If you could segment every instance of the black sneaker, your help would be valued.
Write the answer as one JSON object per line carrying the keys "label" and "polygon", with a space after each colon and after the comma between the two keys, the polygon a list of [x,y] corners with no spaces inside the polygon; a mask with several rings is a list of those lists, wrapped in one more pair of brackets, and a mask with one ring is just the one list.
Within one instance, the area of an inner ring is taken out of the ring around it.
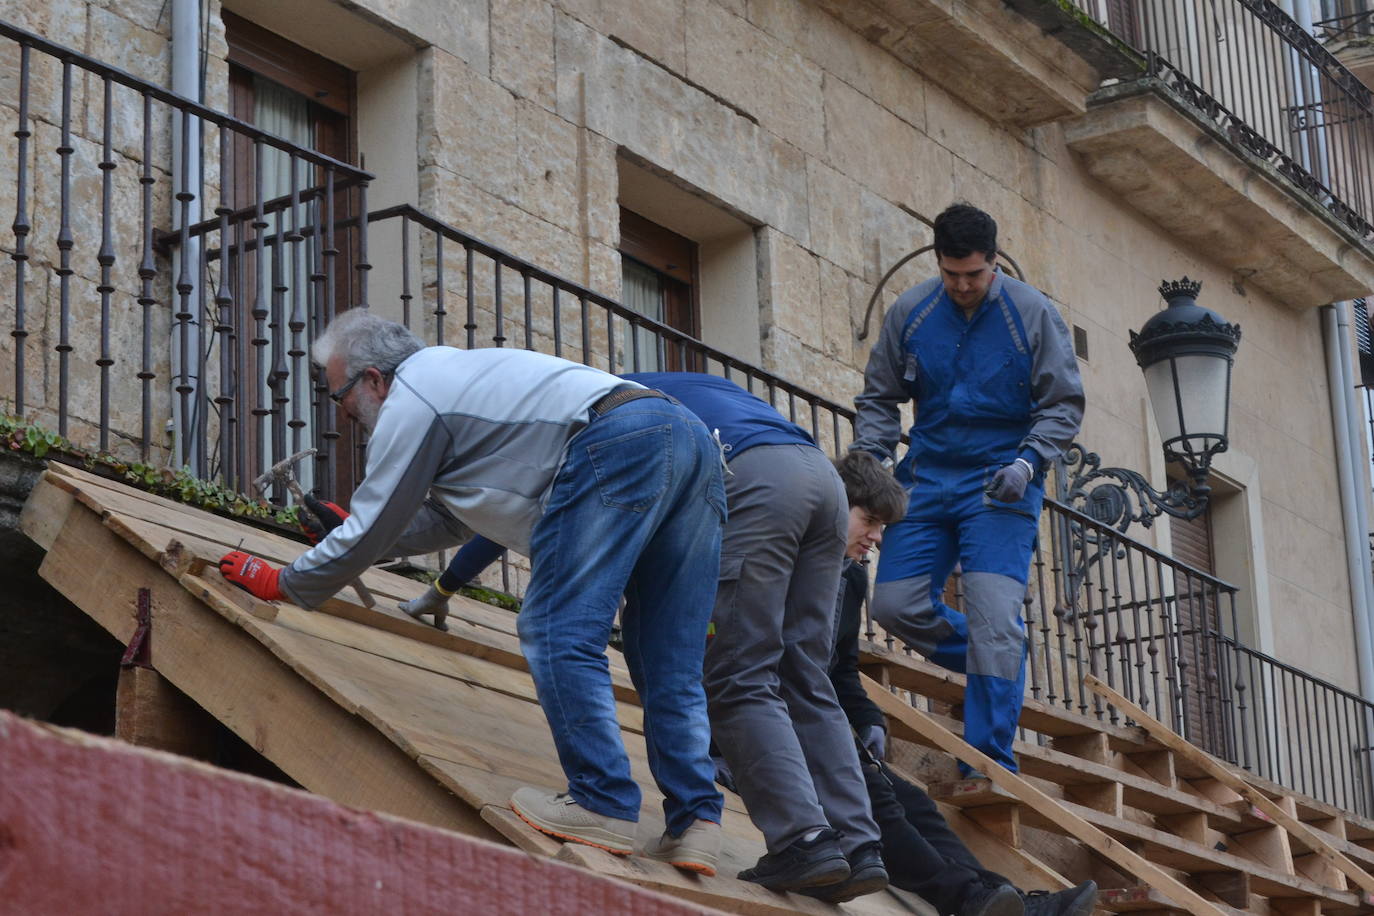
{"label": "black sneaker", "polygon": [[837,883],[818,887],[803,888],[800,892],[828,903],[837,904],[880,891],[888,885],[889,877],[882,859],[880,842],[871,842],[859,847],[848,859],[850,874],[848,878]]}
{"label": "black sneaker", "polygon": [[827,827],[811,840],[799,839],[777,853],[764,854],[754,866],[739,873],[739,879],[757,883],[772,890],[791,891],[843,882],[850,876],[850,868],[836,841],[839,834]]}
{"label": "black sneaker", "polygon": [[1054,893],[1043,891],[1033,891],[1026,895],[1024,906],[1025,916],[1090,916],[1096,903],[1098,889],[1095,881],[1089,880],[1072,888]]}
{"label": "black sneaker", "polygon": [[958,916],[1021,916],[1029,910],[1019,891],[1011,885],[1004,884],[991,887],[985,887],[966,898],[959,910]]}

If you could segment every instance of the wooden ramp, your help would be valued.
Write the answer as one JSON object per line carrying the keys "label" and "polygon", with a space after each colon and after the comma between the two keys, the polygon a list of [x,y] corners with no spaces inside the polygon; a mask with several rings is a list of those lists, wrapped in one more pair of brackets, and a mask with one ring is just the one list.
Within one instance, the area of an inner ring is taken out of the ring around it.
{"label": "wooden ramp", "polygon": [[[304,545],[64,466],[54,464],[33,491],[20,520],[24,531],[47,550],[40,575],[123,643],[147,646],[149,667],[125,670],[120,690],[121,719],[138,723],[128,734],[155,733],[183,693],[307,789],[348,805],[390,813],[508,844],[680,897],[706,908],[739,913],[931,913],[922,901],[900,892],[884,892],[834,908],[802,896],[777,894],[729,877],[754,862],[764,849],[738,798],[728,793],[721,874],[708,880],[638,856],[625,859],[551,840],[528,829],[508,808],[509,795],[521,784],[563,788],[561,770],[518,645],[513,613],[455,597],[447,633],[416,623],[394,606],[423,592],[419,583],[373,569],[363,577],[380,602],[373,611],[339,598],[317,612],[258,601],[220,579],[215,561],[228,549],[240,548],[280,564],[302,553]],[[1053,740],[1018,746],[1023,771],[1052,807],[1031,806],[985,780],[930,787],[955,829],[987,866],[1027,888],[1059,889],[1091,875],[1106,889],[1100,905],[1106,911],[1240,910],[1273,915],[1369,912],[1366,901],[1333,864],[1332,849],[1362,868],[1374,867],[1374,823],[1268,787],[1260,788],[1332,845],[1317,849],[1289,835],[1241,796],[1142,732],[1032,703],[1022,723]],[[622,660],[610,653],[623,736],[636,779],[645,790],[639,840],[645,842],[662,830],[661,805],[645,762],[641,712]],[[962,697],[962,679],[916,660],[869,645],[862,662],[890,687],[948,702]],[[1070,813],[1158,867],[1200,900],[1192,903],[1105,859],[1091,860],[1059,812]],[[904,713],[892,719],[895,742],[917,783],[951,769],[948,741]],[[954,737],[958,721],[926,717]],[[921,756],[916,749],[943,743],[942,753]],[[146,590],[146,623],[140,623],[140,594]],[[898,712],[912,708],[884,690]]]}
{"label": "wooden ramp", "polygon": [[[507,807],[511,791],[524,784],[560,789],[566,785],[515,634],[513,613],[455,597],[447,633],[416,622],[394,607],[425,590],[415,581],[373,570],[364,576],[380,603],[371,611],[337,598],[319,612],[255,599],[221,579],[215,561],[229,549],[240,548],[281,564],[303,552],[303,544],[161,499],[80,470],[54,464],[33,491],[21,517],[22,530],[47,550],[40,575],[124,644],[146,642],[150,669],[126,669],[119,696],[145,719],[167,713],[157,706],[169,683],[309,790],[359,808],[379,810],[547,855],[723,911],[754,914],[839,912],[811,898],[775,893],[731,877],[763,854],[763,843],[736,796],[727,793],[724,848],[719,876],[705,879],[638,856],[622,860],[585,847],[565,846],[530,830]],[[645,788],[639,843],[662,831],[661,804],[645,759],[641,712],[620,656],[611,653],[622,730],[636,780]],[[884,892],[844,906],[852,913],[908,913],[924,906],[913,898]],[[1011,850],[997,865],[1042,887],[1055,878]],[[148,590],[146,636],[140,634],[139,595]]]}

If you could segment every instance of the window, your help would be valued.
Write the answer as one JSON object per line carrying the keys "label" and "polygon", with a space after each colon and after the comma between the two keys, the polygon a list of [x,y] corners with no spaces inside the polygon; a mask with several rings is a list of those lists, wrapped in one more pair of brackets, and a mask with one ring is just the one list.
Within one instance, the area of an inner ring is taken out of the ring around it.
{"label": "window", "polygon": [[[715,199],[704,189],[696,188],[623,150],[617,160],[621,230],[623,304],[647,315],[662,313],[661,321],[727,354],[758,365],[762,360],[760,303],[756,227],[761,224]],[[665,348],[663,362],[646,362],[643,336],[640,340],[640,368],[673,370],[703,367],[688,365],[673,349]],[[624,347],[624,357],[615,371],[628,371],[634,364],[630,339],[618,330],[617,338]]]}
{"label": "window", "polygon": [[[696,298],[698,253],[696,243],[622,207],[620,224],[622,264],[623,304],[637,312],[693,337],[699,337],[700,332]],[[638,358],[636,366],[634,344],[627,344],[630,353],[617,361],[616,369],[620,371],[654,371],[687,369],[694,361],[669,345],[659,348],[657,335],[642,329],[637,332]]]}

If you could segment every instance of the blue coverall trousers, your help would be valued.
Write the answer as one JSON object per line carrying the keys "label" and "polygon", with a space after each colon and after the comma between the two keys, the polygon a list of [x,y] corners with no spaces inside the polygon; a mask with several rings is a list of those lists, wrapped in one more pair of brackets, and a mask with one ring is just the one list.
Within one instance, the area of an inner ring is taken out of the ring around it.
{"label": "blue coverall trousers", "polygon": [[[1012,749],[1022,702],[1025,673],[1025,634],[1021,613],[1043,494],[1043,482],[1034,479],[1017,503],[999,503],[984,494],[984,486],[1002,465],[983,467],[920,467],[913,475],[908,461],[897,468],[898,479],[910,489],[910,503],[905,518],[885,530],[872,605],[873,618],[889,633],[941,666],[968,674],[964,708],[965,740],[1010,770],[1018,769]],[[945,583],[957,563],[962,567],[965,615],[942,601]]]}

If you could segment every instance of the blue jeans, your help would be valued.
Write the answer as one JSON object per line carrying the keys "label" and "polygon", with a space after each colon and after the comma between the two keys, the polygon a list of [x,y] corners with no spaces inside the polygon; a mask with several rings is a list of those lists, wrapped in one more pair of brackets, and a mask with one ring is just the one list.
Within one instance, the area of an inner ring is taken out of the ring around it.
{"label": "blue jeans", "polygon": [[716,587],[725,499],[719,450],[704,425],[680,404],[662,399],[640,399],[622,405],[595,419],[573,438],[543,516],[532,533],[531,579],[518,621],[518,632],[573,798],[586,809],[607,816],[638,821],[641,799],[621,738],[605,650],[622,593],[627,601],[621,617],[626,662],[642,703],[649,765],[662,794],[668,831],[677,837],[698,818],[719,823],[723,800],[715,785],[701,666]]}
{"label": "blue jeans", "polygon": [[[1000,504],[984,494],[984,488],[1000,465],[969,468],[919,467],[912,476],[910,462],[904,462],[896,476],[911,489],[907,516],[885,531],[872,604],[873,617],[889,632],[941,666],[968,674],[964,708],[964,739],[1013,772],[1018,768],[1012,750],[1023,698],[1025,671],[1025,637],[1021,614],[1043,495],[1043,482],[1033,479],[1021,501]],[[966,616],[942,601],[945,583],[957,563],[962,570]]]}

